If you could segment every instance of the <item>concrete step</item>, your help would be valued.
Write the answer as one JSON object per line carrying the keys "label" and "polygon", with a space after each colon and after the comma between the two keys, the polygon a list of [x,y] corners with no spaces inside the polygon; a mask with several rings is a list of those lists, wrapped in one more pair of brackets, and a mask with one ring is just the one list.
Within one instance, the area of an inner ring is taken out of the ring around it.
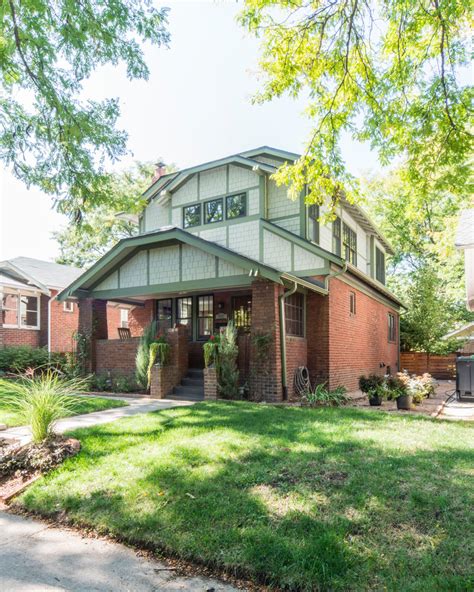
{"label": "concrete step", "polygon": [[203,379],[203,370],[198,368],[190,368],[189,367],[188,372],[186,377],[188,378],[199,379]]}
{"label": "concrete step", "polygon": [[195,396],[200,397],[204,397],[204,390],[202,387],[194,386],[176,386],[173,390],[173,394],[181,396],[184,398]]}
{"label": "concrete step", "polygon": [[181,384],[182,386],[199,387],[203,388],[204,384],[204,382],[203,378],[192,378],[186,377],[182,379]]}
{"label": "concrete step", "polygon": [[204,401],[204,395],[182,395],[172,394],[167,397],[167,398],[171,400],[182,401],[194,401],[198,402],[200,401]]}

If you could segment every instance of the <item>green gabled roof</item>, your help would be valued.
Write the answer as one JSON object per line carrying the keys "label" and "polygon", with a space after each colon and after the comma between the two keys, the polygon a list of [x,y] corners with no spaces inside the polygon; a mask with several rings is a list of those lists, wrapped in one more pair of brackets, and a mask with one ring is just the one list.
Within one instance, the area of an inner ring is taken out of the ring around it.
{"label": "green gabled roof", "polygon": [[156,245],[162,245],[182,243],[201,249],[247,270],[254,270],[255,275],[259,275],[278,283],[283,283],[281,276],[282,272],[210,241],[204,239],[177,227],[170,227],[160,230],[121,240],[105,255],[88,270],[61,292],[57,298],[61,301],[77,293],[90,291],[90,290],[127,260],[137,250]]}

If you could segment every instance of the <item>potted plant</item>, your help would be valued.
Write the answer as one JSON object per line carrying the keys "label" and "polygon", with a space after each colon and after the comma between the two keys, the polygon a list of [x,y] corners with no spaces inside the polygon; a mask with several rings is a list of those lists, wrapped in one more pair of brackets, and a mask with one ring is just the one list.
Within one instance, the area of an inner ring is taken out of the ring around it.
{"label": "potted plant", "polygon": [[383,383],[384,381],[383,377],[379,376],[375,374],[372,374],[368,376],[361,376],[359,379],[359,387],[361,391],[368,395],[369,402],[370,406],[381,406],[384,398],[385,398],[385,391]]}
{"label": "potted plant", "polygon": [[413,405],[413,398],[412,394],[408,391],[405,383],[398,377],[390,376],[386,376],[385,381],[386,387],[389,393],[389,399],[395,399],[397,404],[397,409],[402,410],[410,410]]}

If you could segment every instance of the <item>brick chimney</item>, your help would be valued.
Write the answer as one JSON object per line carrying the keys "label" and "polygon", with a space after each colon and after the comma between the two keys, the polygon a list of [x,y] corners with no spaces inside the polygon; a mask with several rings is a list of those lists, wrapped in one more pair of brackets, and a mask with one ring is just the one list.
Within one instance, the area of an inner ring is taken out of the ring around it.
{"label": "brick chimney", "polygon": [[166,165],[162,161],[158,161],[160,162],[155,163],[155,170],[154,174],[152,178],[152,183],[156,182],[158,179],[166,173]]}

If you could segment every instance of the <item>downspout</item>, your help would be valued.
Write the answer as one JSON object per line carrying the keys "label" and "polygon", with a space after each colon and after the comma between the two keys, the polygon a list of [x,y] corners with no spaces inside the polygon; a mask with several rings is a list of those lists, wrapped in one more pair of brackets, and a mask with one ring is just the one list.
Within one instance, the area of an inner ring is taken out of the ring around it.
{"label": "downspout", "polygon": [[48,301],[48,347],[48,355],[50,358],[51,352],[51,303],[54,297],[50,297]]}
{"label": "downspout", "polygon": [[286,366],[286,338],[285,315],[284,305],[287,298],[295,293],[297,289],[297,284],[295,281],[293,287],[279,296],[279,311],[280,333],[280,345],[281,367],[281,374],[283,394],[283,400],[288,400],[288,395],[287,375]]}
{"label": "downspout", "polygon": [[325,289],[329,292],[329,281],[331,278],[335,278],[339,276],[344,274],[347,270],[348,269],[348,265],[347,261],[344,261],[344,263],[343,267],[340,271],[333,273],[329,273],[329,274],[325,276],[324,285]]}

